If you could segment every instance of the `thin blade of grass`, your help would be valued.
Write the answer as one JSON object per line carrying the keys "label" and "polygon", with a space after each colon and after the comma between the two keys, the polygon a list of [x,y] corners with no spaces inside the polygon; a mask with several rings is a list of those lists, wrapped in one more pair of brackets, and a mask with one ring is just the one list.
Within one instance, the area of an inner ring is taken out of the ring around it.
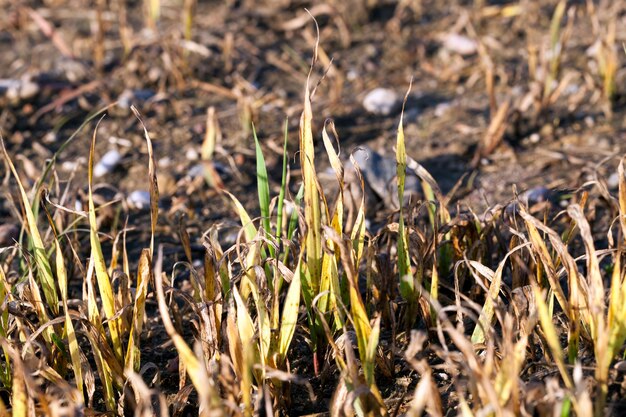
{"label": "thin blade of grass", "polygon": [[543,330],[553,359],[567,388],[571,390],[574,388],[572,380],[565,366],[562,349],[560,345],[558,335],[553,323],[545,300],[541,290],[535,282],[531,280],[531,283],[536,301],[540,324]]}
{"label": "thin blade of grass", "polygon": [[94,262],[94,266],[99,290],[106,317],[109,321],[110,334],[114,351],[119,362],[123,362],[123,355],[119,327],[119,322],[116,314],[114,298],[110,280],[107,270],[98,235],[95,208],[92,189],[93,171],[93,165],[95,153],[95,144],[97,135],[98,125],[102,119],[101,118],[94,130],[91,143],[88,166],[88,195],[89,213],[90,233],[91,255]]}
{"label": "thin blade of grass", "polygon": [[143,129],[147,147],[149,162],[148,169],[149,181],[150,203],[151,225],[150,255],[151,259],[153,255],[155,230],[158,218],[158,208],[159,194],[156,170],[156,165],[151,138],[138,110],[132,105],[131,109],[140,123]]}
{"label": "thin blade of grass", "polygon": [[[262,220],[261,221],[266,234],[270,232],[270,197],[269,182],[265,160],[258,138],[254,124],[252,124],[252,131],[255,144],[256,163],[257,189],[259,202]],[[272,258],[274,249],[271,245],[269,249],[272,256]]]}
{"label": "thin blade of grass", "polygon": [[275,235],[276,241],[280,241],[282,235],[283,225],[283,217],[284,201],[287,184],[288,153],[287,149],[288,141],[288,120],[286,118],[284,128],[284,137],[283,152],[282,165],[281,186],[278,199],[277,206],[277,217]]}
{"label": "thin blade of grass", "polygon": [[281,362],[286,359],[289,346],[294,336],[298,317],[300,303],[301,289],[301,271],[300,267],[301,263],[301,258],[300,258],[297,265],[285,299],[281,318],[278,351],[279,357]]}
{"label": "thin blade of grass", "polygon": [[305,276],[310,277],[311,282],[308,285],[316,295],[319,288],[319,282],[321,270],[322,249],[321,226],[321,216],[320,197],[316,182],[317,177],[314,163],[315,159],[315,155],[312,128],[312,114],[309,83],[311,74],[309,73],[305,89],[304,107],[300,120],[300,160],[304,190],[304,212],[305,222],[307,226],[306,238],[306,258],[307,272]]}
{"label": "thin blade of grass", "polygon": [[412,305],[416,303],[415,294],[415,286],[414,279],[411,273],[410,258],[407,234],[405,228],[403,212],[403,205],[406,175],[407,159],[403,126],[404,107],[412,86],[412,79],[408,90],[405,96],[397,130],[396,141],[397,182],[398,201],[399,207],[398,248],[398,270],[400,278],[400,292],[403,298],[408,301]]}
{"label": "thin blade of grass", "polygon": [[127,350],[125,360],[125,369],[131,371],[136,372],[140,371],[141,363],[140,338],[144,320],[146,298],[149,284],[152,280],[152,265],[149,249],[143,249],[141,253],[137,270],[137,278],[135,298],[135,302],[133,307],[132,320]]}

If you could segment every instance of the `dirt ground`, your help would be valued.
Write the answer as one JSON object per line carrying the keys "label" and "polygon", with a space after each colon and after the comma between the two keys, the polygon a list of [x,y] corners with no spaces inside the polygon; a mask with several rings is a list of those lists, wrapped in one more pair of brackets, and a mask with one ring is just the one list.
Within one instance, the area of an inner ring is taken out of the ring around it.
{"label": "dirt ground", "polygon": [[[453,192],[452,205],[481,215],[496,204],[506,205],[517,193],[558,203],[583,186],[609,198],[617,192],[616,167],[626,148],[626,70],[622,43],[626,38],[626,10],[622,2],[567,2],[559,36],[565,39],[558,52],[550,48],[550,24],[557,2],[549,0],[512,2],[500,1],[332,1],[328,3],[297,1],[197,1],[190,38],[185,37],[182,1],[163,0],[160,19],[151,30],[140,1],[129,1],[124,15],[117,1],[0,1],[0,130],[6,146],[30,186],[40,177],[45,164],[90,114],[106,106],[110,106],[98,128],[97,158],[114,149],[121,156],[118,166],[96,179],[102,199],[120,199],[134,229],[129,232],[131,259],[149,242],[149,213],[130,197],[134,191],[147,192],[147,153],[142,128],[128,106],[138,108],[154,142],[161,197],[161,216],[157,237],[172,260],[183,259],[176,231],[182,217],[201,257],[201,235],[212,226],[218,227],[222,243],[234,242],[240,223],[224,197],[202,177],[201,151],[209,108],[214,108],[221,134],[212,163],[225,189],[236,195],[253,213],[257,206],[254,144],[249,123],[254,122],[268,162],[273,193],[279,189],[284,119],[288,117],[292,194],[297,193],[299,173],[296,152],[304,88],[316,40],[315,26],[305,7],[316,19],[320,29],[318,59],[312,73],[313,86],[325,74],[314,95],[313,106],[316,139],[327,117],[334,119],[344,159],[358,146],[367,146],[393,159],[400,108],[398,100],[388,115],[374,114],[363,107],[364,97],[375,88],[392,89],[401,100],[412,82],[403,116],[408,155],[427,168],[445,193]],[[68,186],[65,205],[79,207],[85,201],[87,157],[96,120],[86,125],[58,155],[55,173],[62,187],[51,191],[56,202]],[[616,90],[609,100],[604,92],[597,43],[605,38],[612,21],[615,26]],[[0,224],[16,224],[19,211],[7,198],[1,198]],[[320,394],[321,403],[294,406],[293,415],[322,411],[332,392]],[[101,211],[102,231],[113,237],[121,225],[113,221],[115,214]],[[553,83],[543,83],[550,69],[550,54],[560,53],[559,71]],[[171,359],[156,337],[153,361],[161,366]],[[401,381],[395,380],[384,393],[392,401],[401,402]],[[394,210],[379,201],[370,218],[384,217]],[[317,165],[321,173],[329,164],[319,140]],[[548,85],[552,95],[539,105],[544,84]],[[311,372],[306,363],[292,365],[304,373]],[[492,122],[504,106],[501,123]],[[3,194],[14,192],[4,181]],[[317,389],[328,381],[318,380]]]}

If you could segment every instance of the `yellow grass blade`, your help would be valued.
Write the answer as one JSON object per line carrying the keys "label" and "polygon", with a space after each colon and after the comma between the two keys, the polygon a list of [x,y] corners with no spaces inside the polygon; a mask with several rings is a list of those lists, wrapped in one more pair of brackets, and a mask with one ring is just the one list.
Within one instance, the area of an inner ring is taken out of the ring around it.
{"label": "yellow grass blade", "polygon": [[[90,338],[95,360],[103,386],[103,394],[105,401],[108,410],[115,410],[116,402],[113,391],[113,384],[111,372],[106,360],[102,353],[100,341],[96,338]],[[95,259],[91,256],[86,277],[87,291],[87,301],[88,319],[100,337],[106,334],[103,327],[96,299],[95,290],[93,284],[93,277],[95,266]]]}
{"label": "yellow grass blade", "polygon": [[29,415],[28,410],[28,406],[29,398],[26,385],[24,364],[19,354],[13,350],[13,349],[5,339],[2,342],[3,347],[10,353],[13,361],[13,367],[12,390],[11,394],[12,416],[15,417],[26,417]]}
{"label": "yellow grass blade", "polygon": [[159,194],[156,170],[156,164],[151,140],[146,127],[137,109],[131,105],[131,109],[141,124],[143,129],[147,147],[149,160],[148,170],[149,182],[151,217],[151,231],[150,252],[150,256],[152,259],[154,246],[154,238],[158,216],[158,206]]}
{"label": "yellow grass blade", "polygon": [[137,273],[137,278],[135,300],[132,317],[132,323],[129,338],[127,351],[125,359],[125,370],[137,372],[140,370],[140,357],[141,353],[139,347],[139,343],[143,325],[145,310],[145,303],[149,284],[152,280],[152,263],[149,249],[143,249],[139,261]]}
{"label": "yellow grass blade", "polygon": [[91,255],[94,262],[94,266],[99,290],[106,317],[109,321],[109,328],[114,351],[119,362],[123,362],[123,355],[119,327],[119,319],[115,318],[116,312],[115,307],[115,303],[109,275],[107,270],[98,235],[95,208],[92,190],[93,168],[93,164],[95,153],[95,145],[99,121],[93,133],[90,150],[88,168],[88,195],[89,213],[90,233]]}
{"label": "yellow grass blade", "polygon": [[301,271],[300,267],[301,263],[301,258],[300,258],[297,265],[285,299],[281,319],[278,349],[279,361],[284,361],[287,355],[288,349],[296,329],[297,322],[300,303],[301,283]]}
{"label": "yellow grass blade", "polygon": [[362,256],[364,247],[365,225],[365,189],[364,180],[360,169],[353,156],[354,155],[350,155],[351,162],[354,167],[359,182],[361,193],[361,197],[356,217],[351,232],[351,239],[353,243],[353,248],[355,252],[355,265],[359,264]]}
{"label": "yellow grass blade", "polygon": [[544,296],[536,283],[531,281],[535,299],[537,304],[537,308],[540,322],[553,358],[566,386],[570,390],[574,388],[572,380],[565,366],[563,359],[563,353],[559,341],[558,335],[553,323],[551,315],[549,313],[548,307],[545,301]]}
{"label": "yellow grass blade", "polygon": [[619,209],[620,217],[619,215],[621,229],[622,233],[622,241],[626,241],[626,180],[624,168],[624,162],[626,159],[626,157],[622,158],[618,167],[618,175],[619,179],[618,184],[618,193]]}
{"label": "yellow grass blade", "polygon": [[[257,320],[259,343],[259,353],[261,364],[261,380],[265,380],[265,366],[270,357],[271,329],[270,320],[264,298],[259,293],[259,289],[255,282],[251,280],[251,293],[257,309]],[[260,266],[254,267],[263,270]],[[246,314],[250,315],[246,310]]]}
{"label": "yellow grass blade", "polygon": [[67,274],[64,262],[63,254],[58,241],[55,236],[57,278],[61,289],[63,305],[65,316],[65,331],[67,335],[71,361],[77,386],[84,400],[85,396],[83,386],[83,380],[80,353],[80,349],[78,343],[74,327],[69,314],[67,300]]}
{"label": "yellow grass blade", "polygon": [[367,345],[366,350],[366,357],[367,359],[364,363],[364,372],[366,381],[369,386],[373,386],[375,383],[374,375],[375,377],[374,369],[376,361],[376,355],[379,342],[380,330],[380,326],[381,316],[378,316],[374,321]]}
{"label": "yellow grass blade", "polygon": [[252,369],[257,355],[254,343],[254,324],[240,295],[235,287],[233,287],[233,294],[236,306],[237,328],[239,332],[239,336],[241,340],[243,361],[241,380],[241,390],[243,398],[244,408],[244,415],[248,416],[252,416],[252,401],[251,397],[252,385]]}
{"label": "yellow grass blade", "polygon": [[407,234],[404,223],[403,210],[403,205],[406,175],[407,159],[403,126],[404,107],[412,86],[412,80],[405,96],[400,117],[397,130],[396,141],[397,187],[399,208],[398,247],[398,270],[400,278],[400,294],[406,300],[408,300],[410,305],[414,305],[417,301],[415,297],[415,285],[414,278],[411,274],[410,259]]}
{"label": "yellow grass blade", "polygon": [[550,284],[550,287],[566,315],[570,318],[571,313],[571,309],[559,282],[555,266],[553,262],[550,254],[543,239],[539,233],[536,226],[540,222],[535,218],[523,209],[519,212],[525,222],[529,236],[535,250],[542,262],[546,272],[546,276]]}
{"label": "yellow grass blade", "polygon": [[[246,271],[245,277],[241,279],[240,290],[240,294],[243,299],[247,300],[250,293],[250,287],[255,276],[252,268],[256,263],[259,252],[259,245],[255,243],[252,244],[246,257],[246,261],[245,265]],[[236,197],[227,191],[223,191],[231,198],[235,209],[240,219],[244,231],[244,235],[247,242],[253,242],[257,235],[257,229],[243,206]]]}
{"label": "yellow grass blade", "polygon": [[212,160],[213,155],[216,145],[221,137],[221,133],[215,109],[216,108],[212,106],[207,109],[206,131],[204,139],[201,148],[201,157],[203,161],[208,161]]}
{"label": "yellow grass blade", "polygon": [[306,241],[306,260],[307,270],[311,280],[310,286],[314,294],[318,294],[321,269],[322,250],[320,198],[316,182],[316,172],[314,164],[315,155],[312,128],[312,115],[309,84],[310,78],[310,73],[305,90],[304,107],[300,120],[300,159],[304,189],[304,209],[305,221],[307,226]]}

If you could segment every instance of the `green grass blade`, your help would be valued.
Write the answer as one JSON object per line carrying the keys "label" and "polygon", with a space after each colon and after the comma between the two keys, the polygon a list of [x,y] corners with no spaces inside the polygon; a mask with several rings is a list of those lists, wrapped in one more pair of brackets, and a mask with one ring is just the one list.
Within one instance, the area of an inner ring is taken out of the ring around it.
{"label": "green grass blade", "polygon": [[[254,124],[252,124],[252,131],[255,143],[256,163],[257,185],[258,196],[262,219],[261,220],[265,233],[270,233],[270,198],[269,183],[266,165],[263,153],[255,129]],[[274,256],[274,248],[270,245],[269,249],[272,256]]]}
{"label": "green grass blade", "polygon": [[[403,126],[404,104],[397,129],[396,148],[397,176],[397,186],[399,209],[398,246],[398,269],[400,280],[400,293],[405,300],[409,300],[412,305],[414,303],[415,285],[414,280],[411,274],[410,259],[407,236],[405,229],[403,213],[403,206],[405,183],[407,161]],[[410,90],[410,86],[404,101],[405,104]]]}
{"label": "green grass blade", "polygon": [[287,184],[287,178],[288,156],[287,148],[288,142],[288,119],[285,120],[284,135],[283,158],[282,165],[282,169],[281,186],[277,204],[277,218],[275,236],[277,241],[279,241],[282,235],[283,210],[284,206],[284,201]]}
{"label": "green grass blade", "polygon": [[47,304],[55,315],[59,313],[59,301],[54,278],[43,241],[37,227],[37,222],[31,204],[15,167],[9,156],[5,147],[3,138],[0,135],[0,142],[5,159],[17,183],[26,218],[28,229],[32,242],[36,266],[37,264],[37,276],[42,287]]}

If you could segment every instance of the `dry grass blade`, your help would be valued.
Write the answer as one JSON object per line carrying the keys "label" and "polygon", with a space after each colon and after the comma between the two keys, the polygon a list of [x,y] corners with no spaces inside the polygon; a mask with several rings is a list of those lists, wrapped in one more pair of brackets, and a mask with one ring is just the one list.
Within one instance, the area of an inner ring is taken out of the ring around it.
{"label": "dry grass blade", "polygon": [[593,340],[598,341],[599,332],[602,332],[605,326],[605,319],[604,284],[594,244],[590,226],[583,214],[582,209],[579,205],[575,204],[568,207],[568,213],[576,223],[578,227],[585,246],[587,265],[587,284],[589,292],[589,307],[592,320],[591,326],[591,335]]}
{"label": "dry grass blade", "polygon": [[250,245],[250,247],[246,257],[244,266],[245,270],[245,277],[241,280],[240,287],[240,294],[243,300],[247,300],[251,290],[255,276],[255,273],[253,267],[255,265],[259,255],[259,246],[258,242],[255,242],[258,232],[253,222],[243,206],[235,196],[228,192],[224,191],[231,199],[238,215],[243,228],[245,239]]}
{"label": "dry grass blade", "polygon": [[539,221],[523,209],[521,209],[520,214],[524,220],[534,249],[543,264],[550,287],[561,307],[569,319],[571,320],[572,311],[564,292],[558,280],[555,266],[545,243],[538,231],[538,226],[545,230]]}
{"label": "dry grass blade", "polygon": [[[114,410],[116,406],[115,396],[113,390],[113,380],[110,367],[106,360],[106,355],[103,351],[109,348],[108,343],[104,339],[105,334],[96,300],[95,290],[93,284],[94,265],[95,259],[91,256],[85,279],[87,290],[85,297],[87,299],[88,321],[90,323],[92,332],[88,332],[88,336],[94,353],[94,357],[101,381],[104,386],[103,392],[108,410]],[[118,363],[114,359],[112,363]]]}
{"label": "dry grass blade", "polygon": [[571,390],[574,388],[573,382],[565,366],[562,349],[560,345],[557,331],[554,325],[545,300],[544,295],[536,283],[531,282],[535,299],[536,300],[539,319],[549,348],[553,359],[567,388]]}
{"label": "dry grass blade", "polygon": [[144,320],[146,298],[149,284],[152,280],[152,264],[149,249],[144,249],[141,253],[138,266],[136,287],[135,302],[133,307],[132,322],[129,338],[127,351],[125,359],[125,370],[138,372],[140,368],[140,357],[141,353],[139,347],[139,342]]}
{"label": "dry grass blade", "polygon": [[196,356],[176,330],[169,315],[168,307],[165,298],[162,271],[162,249],[159,245],[158,257],[156,262],[154,274],[158,305],[161,318],[168,335],[173,342],[179,354],[180,361],[184,364],[186,370],[197,392],[200,399],[200,416],[208,416],[210,411],[212,416],[216,416],[221,415],[219,411],[222,408],[214,401],[216,397],[212,383],[203,364]]}
{"label": "dry grass blade", "polygon": [[472,161],[472,166],[477,167],[480,162],[480,159],[489,155],[500,145],[505,132],[508,125],[507,120],[507,116],[509,112],[510,105],[510,101],[506,101],[500,105],[497,111],[491,120],[491,121],[483,139]]}
{"label": "dry grass blade", "polygon": [[143,129],[147,147],[149,160],[148,170],[149,180],[150,199],[151,217],[151,231],[150,252],[150,256],[153,256],[155,230],[158,218],[158,208],[159,194],[156,170],[156,164],[151,140],[147,129],[138,110],[134,106],[130,106],[133,112],[141,124]]}
{"label": "dry grass blade", "polygon": [[213,155],[215,148],[217,144],[221,138],[221,132],[215,109],[212,105],[207,111],[206,131],[204,139],[202,144],[201,151],[201,156],[203,160],[208,161],[212,160]]}
{"label": "dry grass blade", "polygon": [[490,281],[488,293],[477,324],[472,334],[471,341],[474,344],[480,344],[484,343],[486,336],[486,330],[490,328],[494,315],[494,311],[502,283],[502,276],[507,259],[517,251],[527,246],[529,244],[523,244],[514,248],[507,253],[499,264],[495,273],[485,266],[475,261],[470,261],[470,265],[478,271],[486,278]]}
{"label": "dry grass blade", "polygon": [[618,197],[620,212],[619,216],[622,234],[622,241],[626,243],[626,179],[624,167],[624,162],[626,159],[624,156],[620,161],[618,169],[618,175],[619,179],[618,186]]}
{"label": "dry grass blade", "polygon": [[24,364],[20,356],[10,345],[6,338],[1,341],[4,350],[9,354],[12,359],[13,376],[12,381],[12,403],[12,417],[26,417],[30,415],[29,410],[29,402],[32,402],[28,394],[26,380],[26,371],[24,368]]}
{"label": "dry grass blade", "polygon": [[254,324],[242,299],[238,292],[236,286],[233,289],[233,296],[235,300],[236,310],[236,322],[237,328],[241,342],[241,349],[243,362],[241,368],[242,374],[240,375],[241,381],[241,390],[243,398],[244,414],[248,416],[252,415],[252,400],[251,396],[252,386],[252,372],[254,361],[257,356],[257,350],[254,341],[254,337],[255,333]]}

